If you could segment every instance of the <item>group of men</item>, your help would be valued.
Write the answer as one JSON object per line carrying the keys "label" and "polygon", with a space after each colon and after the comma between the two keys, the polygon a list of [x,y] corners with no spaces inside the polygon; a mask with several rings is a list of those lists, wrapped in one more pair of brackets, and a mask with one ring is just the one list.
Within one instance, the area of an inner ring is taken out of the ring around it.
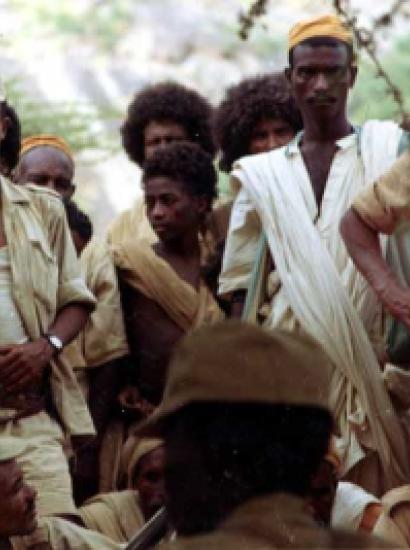
{"label": "group of men", "polygon": [[[61,137],[39,135],[20,140],[19,118],[4,96],[0,98],[0,408],[0,548],[122,548],[165,505],[168,518],[160,536],[162,545],[170,548],[363,548],[406,547],[410,542],[410,472],[405,370],[390,364],[386,342],[387,313],[410,328],[410,292],[385,261],[388,237],[410,217],[410,193],[408,135],[394,122],[369,121],[359,128],[349,122],[345,107],[358,70],[352,35],[336,16],[326,15],[299,23],[289,33],[289,64],[285,72],[248,79],[229,89],[216,110],[198,93],[171,81],[149,86],[134,96],[121,129],[123,146],[131,161],[141,167],[144,199],[114,219],[105,235],[92,238],[91,220],[73,203],[75,162],[70,148]],[[231,199],[218,200],[218,175],[213,160],[218,152],[220,169],[230,174]]]}

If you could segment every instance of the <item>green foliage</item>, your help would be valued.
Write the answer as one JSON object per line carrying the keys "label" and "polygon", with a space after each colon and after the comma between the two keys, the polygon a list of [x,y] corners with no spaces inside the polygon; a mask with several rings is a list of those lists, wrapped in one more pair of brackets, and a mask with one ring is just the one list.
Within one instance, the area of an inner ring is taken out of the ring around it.
{"label": "green foliage", "polygon": [[80,0],[76,2],[72,0],[68,1],[57,0],[31,0],[27,2],[23,0],[10,0],[14,8],[32,25],[39,28],[46,29],[59,37],[71,37],[89,40],[103,51],[108,52],[115,48],[120,39],[130,28],[132,24],[132,7],[136,0],[95,0],[84,5]]}
{"label": "green foliage", "polygon": [[[364,58],[360,64],[359,77],[353,93],[350,109],[353,120],[360,123],[369,118],[378,118],[382,119],[391,118],[398,118],[398,108],[392,97],[386,90],[386,86],[384,81],[376,76],[374,66]],[[390,52],[381,59],[382,64],[386,69],[392,80],[400,89],[402,93],[406,109],[410,111],[410,67],[408,61],[410,53],[410,39],[406,36],[398,40],[394,45]]]}
{"label": "green foliage", "polygon": [[111,110],[99,108],[92,108],[89,104],[67,103],[56,104],[32,99],[23,91],[20,82],[16,80],[9,80],[5,84],[9,104],[13,106],[18,114],[22,125],[22,131],[23,137],[41,133],[48,133],[64,137],[74,151],[80,151],[89,148],[95,148],[113,152],[119,147],[118,142],[106,129],[106,123],[118,119],[118,114]]}

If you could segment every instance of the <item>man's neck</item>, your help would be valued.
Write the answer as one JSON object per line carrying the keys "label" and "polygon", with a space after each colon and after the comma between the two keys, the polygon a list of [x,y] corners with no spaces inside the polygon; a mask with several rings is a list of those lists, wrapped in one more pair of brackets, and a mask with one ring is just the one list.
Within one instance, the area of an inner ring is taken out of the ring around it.
{"label": "man's neck", "polygon": [[187,258],[199,257],[200,253],[200,249],[198,237],[198,233],[188,233],[177,239],[166,241],[160,241],[155,245],[155,249],[160,255]]}
{"label": "man's neck", "polygon": [[326,119],[322,119],[306,117],[304,121],[303,143],[327,142],[331,142],[333,143],[352,133],[352,126],[343,113],[343,116],[339,117],[332,121]]}

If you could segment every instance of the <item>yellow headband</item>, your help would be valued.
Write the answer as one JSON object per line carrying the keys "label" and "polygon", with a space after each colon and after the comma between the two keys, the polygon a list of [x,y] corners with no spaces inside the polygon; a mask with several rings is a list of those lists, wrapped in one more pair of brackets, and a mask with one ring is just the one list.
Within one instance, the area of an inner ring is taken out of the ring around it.
{"label": "yellow headband", "polygon": [[73,154],[69,146],[65,140],[57,136],[50,135],[44,134],[39,135],[31,136],[24,139],[22,141],[20,152],[20,159],[25,154],[36,147],[47,146],[53,147],[65,153],[74,164]]}
{"label": "yellow headband", "polygon": [[308,39],[318,37],[330,37],[351,45],[353,44],[353,36],[351,32],[336,15],[325,15],[300,22],[293,26],[289,33],[289,42],[288,49],[289,51],[302,42]]}

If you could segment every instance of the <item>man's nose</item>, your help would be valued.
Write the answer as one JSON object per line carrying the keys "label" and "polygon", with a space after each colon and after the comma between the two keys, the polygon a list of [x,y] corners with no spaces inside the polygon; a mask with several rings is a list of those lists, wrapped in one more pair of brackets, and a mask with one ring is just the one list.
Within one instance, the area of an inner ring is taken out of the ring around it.
{"label": "man's nose", "polygon": [[151,212],[151,216],[155,219],[161,219],[164,215],[164,208],[160,201],[156,201],[154,205]]}
{"label": "man's nose", "polygon": [[324,91],[328,90],[329,86],[328,80],[325,74],[323,73],[318,73],[316,78],[315,81],[315,86],[314,84],[315,91]]}
{"label": "man's nose", "polygon": [[269,134],[267,140],[267,149],[269,150],[273,150],[279,147],[280,145],[280,140],[276,135],[272,133],[273,134]]}

